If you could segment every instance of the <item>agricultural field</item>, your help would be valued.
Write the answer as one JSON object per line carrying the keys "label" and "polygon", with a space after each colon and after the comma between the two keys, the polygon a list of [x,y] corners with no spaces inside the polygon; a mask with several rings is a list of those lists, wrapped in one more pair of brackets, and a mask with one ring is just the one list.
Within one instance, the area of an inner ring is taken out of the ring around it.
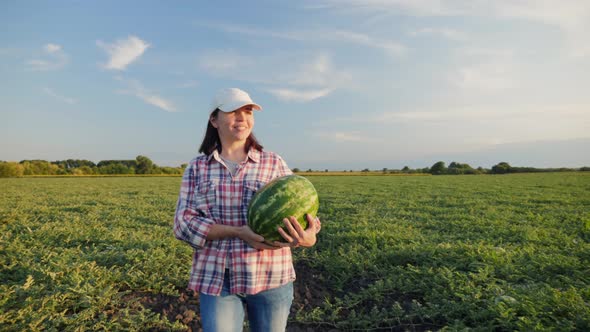
{"label": "agricultural field", "polygon": [[[500,331],[590,331],[590,173],[542,173],[537,174],[461,176],[309,176],[320,196],[321,231],[316,247],[294,250],[298,278],[295,284],[295,298],[288,327],[288,331],[432,331],[447,330]],[[0,179],[0,331],[76,331],[93,330],[116,331],[199,331],[198,298],[185,289],[191,260],[191,248],[173,237],[171,226],[180,183],[180,177],[109,177],[103,178],[40,178]]]}

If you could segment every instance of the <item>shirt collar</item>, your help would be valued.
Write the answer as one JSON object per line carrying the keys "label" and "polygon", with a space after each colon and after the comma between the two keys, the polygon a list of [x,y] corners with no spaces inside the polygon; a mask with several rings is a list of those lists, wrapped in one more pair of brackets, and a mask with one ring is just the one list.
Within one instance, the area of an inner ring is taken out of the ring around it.
{"label": "shirt collar", "polygon": [[[260,151],[254,148],[250,148],[249,152],[248,153],[248,158],[254,162],[257,163],[260,161],[260,157],[261,153]],[[217,149],[216,149],[207,157],[207,161],[209,162],[213,159],[214,159],[219,162],[221,162],[221,158]]]}
{"label": "shirt collar", "polygon": [[248,155],[248,156],[253,162],[258,163],[260,160],[261,151],[258,150],[254,148],[250,148]]}

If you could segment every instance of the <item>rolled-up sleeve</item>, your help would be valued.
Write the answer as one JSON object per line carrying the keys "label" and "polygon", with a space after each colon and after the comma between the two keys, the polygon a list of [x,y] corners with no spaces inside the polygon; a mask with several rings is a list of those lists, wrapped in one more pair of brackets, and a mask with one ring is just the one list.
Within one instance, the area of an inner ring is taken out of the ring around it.
{"label": "rolled-up sleeve", "polygon": [[200,249],[205,245],[207,236],[212,226],[215,222],[209,217],[209,211],[208,206],[196,203],[196,195],[200,195],[198,189],[200,183],[197,170],[197,163],[193,160],[185,170],[183,176],[175,214],[174,225],[174,236],[178,239],[186,242],[196,249]]}
{"label": "rolled-up sleeve", "polygon": [[293,174],[292,170],[288,167],[287,163],[285,162],[283,158],[277,155],[277,164],[275,169],[277,170],[278,174],[278,176],[282,176],[289,175]]}

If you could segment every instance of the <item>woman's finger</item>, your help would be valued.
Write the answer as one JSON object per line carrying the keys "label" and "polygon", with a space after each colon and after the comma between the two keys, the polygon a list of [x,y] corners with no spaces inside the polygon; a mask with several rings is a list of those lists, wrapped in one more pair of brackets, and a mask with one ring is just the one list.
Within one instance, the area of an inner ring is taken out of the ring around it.
{"label": "woman's finger", "polygon": [[[297,220],[294,216],[290,216],[289,219],[290,224],[298,236],[299,237],[305,236],[304,235],[304,230]],[[293,235],[295,235],[294,233]]]}
{"label": "woman's finger", "polygon": [[288,234],[287,233],[283,228],[279,227],[278,226],[278,231],[281,236],[288,242],[292,242],[295,240]]}
{"label": "woman's finger", "polygon": [[280,247],[278,248],[288,247],[292,247],[292,244],[290,243],[275,241],[273,242],[273,246]]}
{"label": "woman's finger", "polygon": [[281,247],[273,246],[262,242],[258,242],[253,246],[255,249],[262,250],[275,250],[280,248]]}
{"label": "woman's finger", "polygon": [[[288,217],[290,218],[285,218],[283,221],[285,225],[285,227],[291,236],[292,237],[295,239],[297,239],[295,238],[301,235],[299,233],[295,228],[293,220],[293,217]],[[295,218],[295,223],[297,223],[297,221]]]}

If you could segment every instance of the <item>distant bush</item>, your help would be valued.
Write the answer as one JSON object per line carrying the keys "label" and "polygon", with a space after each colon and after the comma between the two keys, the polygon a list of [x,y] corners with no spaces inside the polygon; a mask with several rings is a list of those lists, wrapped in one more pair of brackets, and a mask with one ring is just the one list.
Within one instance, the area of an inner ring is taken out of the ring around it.
{"label": "distant bush", "polygon": [[22,177],[24,174],[24,168],[21,164],[14,162],[0,162],[0,177]]}

